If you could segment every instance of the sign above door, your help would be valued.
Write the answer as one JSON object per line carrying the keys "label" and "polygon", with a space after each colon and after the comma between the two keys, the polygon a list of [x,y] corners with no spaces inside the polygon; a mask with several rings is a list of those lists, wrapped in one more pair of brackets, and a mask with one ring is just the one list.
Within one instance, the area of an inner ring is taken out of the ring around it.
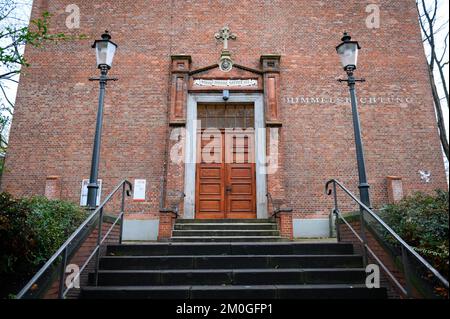
{"label": "sign above door", "polygon": [[194,86],[207,87],[258,87],[258,80],[256,79],[195,79],[193,83]]}

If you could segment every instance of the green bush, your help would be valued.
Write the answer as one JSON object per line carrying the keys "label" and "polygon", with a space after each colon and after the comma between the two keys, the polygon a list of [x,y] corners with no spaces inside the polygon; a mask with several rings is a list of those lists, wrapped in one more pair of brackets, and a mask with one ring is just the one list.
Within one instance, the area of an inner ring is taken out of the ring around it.
{"label": "green bush", "polygon": [[4,193],[0,193],[0,274],[15,274],[30,275],[37,271],[40,266],[52,255],[87,216],[86,212],[74,204],[57,200],[49,200],[43,197],[35,197],[23,199],[14,199],[11,195]]}
{"label": "green bush", "polygon": [[55,252],[75,230],[87,217],[86,212],[77,206],[68,202],[57,200],[49,200],[44,197],[35,197],[25,200],[31,209],[31,213],[27,220],[27,224],[33,229],[37,236],[36,246],[33,252],[33,262],[35,266],[39,266],[55,253]]}
{"label": "green bush", "polygon": [[382,209],[380,217],[389,225],[409,244],[420,254],[426,258],[441,274],[448,278],[449,270],[449,192],[439,190],[433,195],[429,195],[421,193],[417,193],[412,196],[405,199],[396,204],[388,205]]}
{"label": "green bush", "polygon": [[36,247],[36,233],[27,222],[28,218],[31,213],[30,207],[22,201],[16,200],[6,193],[0,193],[0,249],[1,253],[0,260],[0,274],[21,273],[25,273],[31,264],[33,264],[33,252]]}

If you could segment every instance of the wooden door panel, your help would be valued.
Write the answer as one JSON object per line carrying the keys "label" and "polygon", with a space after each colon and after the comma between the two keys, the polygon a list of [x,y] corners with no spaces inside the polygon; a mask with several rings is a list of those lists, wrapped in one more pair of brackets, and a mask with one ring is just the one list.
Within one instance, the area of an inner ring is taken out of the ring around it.
{"label": "wooden door panel", "polygon": [[256,192],[254,164],[227,164],[227,183],[226,181],[227,187],[226,199],[227,205],[227,218],[256,218],[256,201],[255,196]]}
{"label": "wooden door panel", "polygon": [[253,195],[253,188],[251,183],[250,183],[232,182],[230,186],[231,186],[231,190],[232,194],[249,195]]}
{"label": "wooden door panel", "polygon": [[204,180],[208,180],[213,179],[220,180],[222,177],[222,167],[220,166],[209,166],[203,165],[205,166],[200,166],[200,170],[199,174],[201,179]]}
{"label": "wooden door panel", "polygon": [[247,180],[251,180],[253,176],[252,175],[253,170],[251,165],[247,164],[242,165],[238,164],[230,164],[228,165],[229,169],[228,172],[229,176],[228,177],[230,182],[236,180],[240,180],[242,179]]}
{"label": "wooden door panel", "polygon": [[221,200],[220,198],[215,200],[214,199],[202,200],[199,201],[199,210],[202,212],[209,212],[209,213],[213,212],[222,213],[221,204]]}
{"label": "wooden door panel", "polygon": [[252,212],[253,210],[252,200],[239,199],[230,199],[229,203],[230,207],[230,209],[229,213]]}
{"label": "wooden door panel", "polygon": [[219,183],[211,183],[201,182],[199,185],[199,195],[216,195],[221,194],[222,189],[222,185],[219,181]]}
{"label": "wooden door panel", "polygon": [[225,218],[224,209],[224,172],[222,164],[197,164],[197,183],[196,206],[197,211],[196,218],[203,219]]}

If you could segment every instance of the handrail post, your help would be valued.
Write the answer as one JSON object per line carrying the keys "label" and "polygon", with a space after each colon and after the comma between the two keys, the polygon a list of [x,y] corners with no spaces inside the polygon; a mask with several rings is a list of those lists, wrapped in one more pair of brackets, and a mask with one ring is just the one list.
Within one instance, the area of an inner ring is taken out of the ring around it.
{"label": "handrail post", "polygon": [[337,182],[333,181],[333,185],[334,203],[334,208],[333,213],[335,216],[335,224],[337,241],[340,242],[341,240],[339,226],[339,213],[338,215],[339,209],[338,203],[337,190],[336,183]]}
{"label": "handrail post", "polygon": [[403,245],[401,249],[402,254],[402,258],[403,272],[405,277],[406,287],[407,296],[408,298],[412,298],[412,292],[413,288],[410,277],[411,273],[409,261],[406,250],[405,249]]}
{"label": "handrail post", "polygon": [[365,230],[364,211],[363,207],[360,207],[360,228],[361,238],[363,242],[362,243],[363,262],[364,266],[367,266],[368,262],[367,251],[366,247],[367,243],[367,239]]}
{"label": "handrail post", "polygon": [[64,285],[66,268],[67,260],[67,247],[66,247],[63,252],[61,264],[60,274],[59,285],[58,297],[59,299],[63,299],[64,298],[63,293],[64,295]]}
{"label": "handrail post", "polygon": [[125,200],[126,190],[126,183],[123,183],[122,187],[122,191],[121,210],[121,220],[119,238],[119,244],[122,244],[123,233],[124,221]]}
{"label": "handrail post", "polygon": [[338,211],[338,205],[337,190],[336,183],[337,182],[333,181],[333,192],[334,202],[335,210]]}
{"label": "handrail post", "polygon": [[339,210],[335,210],[337,209],[333,210],[333,214],[335,217],[335,222],[336,234],[336,238],[338,242],[341,242],[341,236],[339,222]]}
{"label": "handrail post", "polygon": [[95,286],[98,286],[98,272],[99,268],[100,250],[101,247],[100,247],[102,232],[103,212],[103,207],[102,207],[99,212],[98,230],[97,243],[96,248],[97,248],[95,264]]}

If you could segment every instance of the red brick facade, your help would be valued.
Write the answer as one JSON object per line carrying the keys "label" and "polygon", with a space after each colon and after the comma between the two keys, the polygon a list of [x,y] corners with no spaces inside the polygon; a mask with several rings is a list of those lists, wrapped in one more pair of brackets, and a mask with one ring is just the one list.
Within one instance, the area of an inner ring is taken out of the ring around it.
{"label": "red brick facade", "polygon": [[290,213],[280,213],[279,216],[278,220],[277,220],[280,231],[280,235],[285,238],[292,239],[293,239],[293,231],[292,218],[292,214]]}
{"label": "red brick facade", "polygon": [[[119,46],[110,75],[120,79],[107,85],[99,176],[103,181],[102,197],[123,179],[147,179],[146,201],[127,205],[128,211],[156,219],[160,218],[161,179],[165,179],[166,190],[184,191],[184,165],[170,162],[171,147],[177,142],[169,139],[172,130],[183,127],[187,89],[186,69],[196,70],[218,63],[223,44],[214,39],[214,33],[227,24],[238,37],[236,41],[230,41],[230,50],[235,63],[250,69],[262,71],[267,125],[279,128],[279,170],[268,177],[268,191],[294,210],[294,218],[323,217],[329,214],[333,202],[323,191],[327,179],[336,178],[357,192],[357,174],[350,105],[344,100],[348,95],[348,87],[335,81],[345,76],[335,51],[343,31],[348,31],[362,46],[357,74],[368,81],[357,85],[357,94],[361,99],[360,114],[373,206],[378,207],[388,202],[387,176],[402,177],[404,195],[447,187],[426,65],[414,0],[334,1],[150,1],[93,1],[81,0],[76,2],[80,9],[80,29],[68,29],[66,7],[75,2],[67,0],[34,0],[33,18],[45,10],[53,13],[51,32],[89,35],[89,40],[61,42],[40,48],[26,47],[26,57],[32,65],[22,73],[1,189],[17,195],[45,194],[47,176],[59,176],[60,197],[79,203],[81,181],[89,176],[98,94],[98,85],[87,80],[96,75],[95,52],[89,45],[107,28]],[[368,29],[366,6],[371,3],[379,4],[381,12],[380,29]],[[263,61],[279,55],[279,72]],[[431,171],[431,182],[425,183],[420,177],[419,170]],[[378,103],[371,103],[371,98],[378,98]],[[159,225],[168,225],[162,218]]]}
{"label": "red brick facade", "polygon": [[158,240],[161,241],[167,240],[171,238],[174,221],[174,217],[172,214],[168,213],[161,213],[160,216],[159,223],[159,227]]}

